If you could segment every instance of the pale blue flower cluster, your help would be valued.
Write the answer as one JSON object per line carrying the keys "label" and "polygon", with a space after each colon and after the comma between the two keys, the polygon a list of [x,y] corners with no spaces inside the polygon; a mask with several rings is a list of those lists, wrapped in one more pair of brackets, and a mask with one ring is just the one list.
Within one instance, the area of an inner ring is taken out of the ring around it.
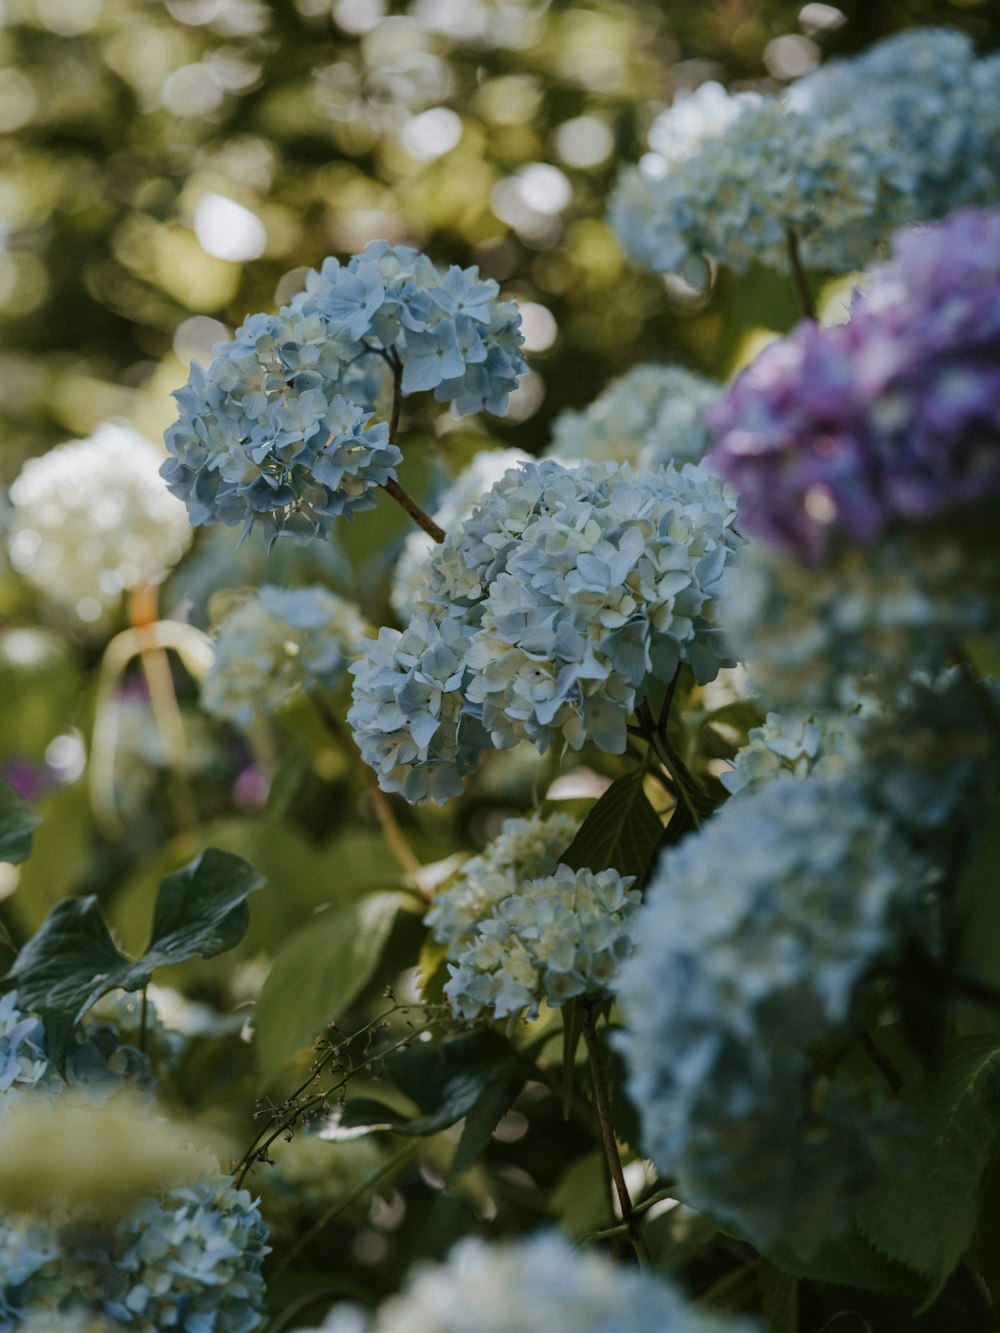
{"label": "pale blue flower cluster", "polygon": [[678,365],[639,365],[609,384],[584,411],[565,410],[553,421],[552,440],[544,454],[570,464],[585,460],[629,462],[641,469],[699,461],[711,441],[705,411],[720,401],[722,385]]}
{"label": "pale blue flower cluster", "polygon": [[580,821],[567,813],[506,819],[499,835],[485,847],[482,853],[467,860],[448,884],[436,892],[424,921],[438,942],[447,945],[451,957],[474,940],[476,922],[488,916],[497,903],[520,891],[525,882],[551,875],[580,827]]}
{"label": "pale blue flower cluster", "polygon": [[767,703],[783,711],[852,707],[859,677],[867,676],[873,689],[892,694],[907,684],[914,669],[936,672],[953,660],[956,646],[977,635],[986,643],[1000,646],[997,606],[1000,593],[1000,560],[988,537],[988,521],[979,528],[967,519],[964,532],[929,527],[895,531],[869,547],[839,545],[835,558],[819,569],[802,565],[798,559],[771,551],[760,542],[748,542],[726,573],[719,614],[735,653],[751,665],[753,679]]}
{"label": "pale blue flower cluster", "polygon": [[116,1029],[108,1023],[87,1023],[76,1030],[67,1052],[64,1075],[49,1062],[43,1026],[37,1018],[18,1009],[17,991],[9,991],[0,998],[0,1116],[23,1095],[33,1092],[58,1093],[65,1087],[84,1088],[92,1099],[101,1101],[126,1084],[134,1088],[145,1088],[150,1082],[149,1062],[137,1048],[122,1043]]}
{"label": "pale blue flower cluster", "polygon": [[230,1177],[220,1176],[170,1190],[164,1196],[143,1201],[114,1229],[114,1275],[110,1274],[103,1309],[127,1327],[156,1333],[168,1327],[195,1333],[211,1328],[214,1333],[251,1333],[260,1326],[264,1289],[261,1268],[267,1249],[267,1229],[249,1192],[235,1188]]}
{"label": "pale blue flower cluster", "polygon": [[751,792],[780,775],[786,773],[802,781],[810,774],[832,776],[842,773],[860,759],[864,718],[878,710],[874,698],[860,695],[854,708],[839,710],[819,710],[806,714],[769,712],[761,726],[750,729],[746,743],[734,756],[732,769],[719,777],[722,784],[731,794]]}
{"label": "pale blue flower cluster", "polygon": [[[213,1175],[170,1190],[157,1198],[145,1198],[118,1220],[103,1220],[86,1212],[43,1217],[0,1216],[0,1332],[9,1333],[27,1326],[85,1328],[89,1320],[142,1333],[173,1329],[180,1333],[250,1333],[260,1325],[264,1290],[261,1270],[268,1232],[249,1193],[235,1189],[230,1178]],[[79,1029],[67,1057],[65,1078],[49,1063],[42,1024],[18,1010],[15,992],[0,998],[0,1115],[23,1098],[46,1098],[69,1088],[83,1088],[100,1103],[124,1087],[148,1083],[148,1063],[138,1050],[121,1045],[114,1027],[91,1023]]]}
{"label": "pale blue flower cluster", "polygon": [[623,465],[587,463],[570,470],[551,458],[506,472],[462,527],[433,552],[422,596],[424,607],[403,635],[384,629],[359,663],[350,720],[363,752],[385,790],[402,790],[409,800],[442,799],[460,791],[462,778],[475,768],[477,753],[491,744],[501,750],[527,739],[541,752],[561,741],[578,750],[588,739],[610,753],[625,751],[627,718],[644,697],[649,676],[669,682],[682,662],[690,664],[699,683],[711,680],[731,659],[715,620],[715,602],[724,568],[740,540],[734,531],[734,493],[704,464],[636,472]]}
{"label": "pale blue flower cluster", "polygon": [[318,689],[335,691],[345,683],[350,663],[358,657],[369,628],[356,606],[319,585],[290,589],[266,585],[224,614],[217,626],[213,662],[201,685],[201,703],[208,712],[229,719],[242,728],[249,727],[256,718],[280,711],[299,698]]}
{"label": "pale blue flower cluster", "polygon": [[136,1333],[160,1333],[167,1328],[183,1333],[251,1333],[260,1326],[264,1287],[260,1269],[266,1252],[267,1230],[249,1193],[235,1189],[229,1177],[216,1176],[168,1191],[158,1198],[143,1200],[117,1224],[83,1216],[49,1223],[22,1218],[0,1218],[0,1331],[21,1329],[23,1320],[46,1315],[96,1317]]}
{"label": "pale blue flower cluster", "polygon": [[610,221],[628,255],[639,264],[658,272],[676,272],[697,288],[709,285],[712,260],[743,270],[755,262],[783,270],[789,265],[788,233],[795,232],[802,261],[809,267],[840,272],[863,266],[889,229],[906,219],[907,199],[894,174],[886,170],[887,143],[885,131],[868,125],[841,125],[837,119],[791,109],[780,100],[749,92],[731,96],[718,84],[707,83],[691,94],[680,94],[650,129],[651,152],[621,176],[610,201]]}
{"label": "pale blue flower cluster", "polygon": [[557,1008],[580,994],[606,998],[623,963],[632,950],[631,918],[641,898],[631,879],[611,869],[596,873],[559,864],[550,876],[513,883],[507,895],[490,904],[470,928],[468,941],[449,949],[449,979],[443,991],[455,1015],[466,1020],[536,1018],[541,1002]]}
{"label": "pale blue flower cluster", "polygon": [[440,803],[462,791],[463,781],[478,765],[480,754],[491,743],[479,720],[466,706],[465,691],[469,675],[466,659],[470,644],[469,631],[459,619],[445,618],[440,621],[418,612],[404,632],[382,626],[376,639],[366,641],[361,658],[349,669],[355,676],[353,702],[347,717],[364,760],[376,772],[382,790],[402,793],[411,804],[431,800]]}
{"label": "pale blue flower cluster", "polygon": [[[32,1016],[23,1014],[18,1008],[16,993],[11,991],[0,997],[0,1094],[8,1094],[12,1088],[33,1087],[43,1079],[47,1071],[48,1061],[44,1049],[44,1034],[40,1023]],[[0,1109],[6,1103],[4,1098],[0,1103]]]}
{"label": "pale blue flower cluster", "polygon": [[804,1253],[845,1224],[849,1194],[867,1183],[886,1142],[878,1105],[867,1110],[851,1084],[819,1075],[806,1048],[839,1035],[862,1014],[866,980],[873,968],[899,954],[911,930],[919,929],[928,868],[852,777],[795,779],[785,775],[726,805],[705,827],[662,857],[633,926],[637,946],[619,981],[618,996],[627,1024],[620,1040],[628,1068],[630,1094],[642,1117],[643,1146],[661,1171],[676,1178],[681,1199],[735,1226],[760,1248],[780,1239]]}
{"label": "pale blue flower cluster", "polygon": [[1000,147],[996,132],[1000,121],[1000,61],[995,57],[979,61],[970,38],[951,28],[917,28],[893,35],[854,57],[826,63],[790,87],[787,100],[793,108],[867,133],[876,128],[885,134],[886,154],[883,166],[901,186],[909,202],[909,214],[915,219],[937,218],[967,204],[994,202],[1000,195]]}
{"label": "pale blue flower cluster", "polygon": [[162,471],[170,490],[186,502],[191,523],[260,524],[271,534],[307,538],[327,532],[334,520],[374,506],[373,490],[391,479],[402,455],[389,438],[389,424],[371,420],[390,381],[397,381],[402,395],[431,390],[439,402],[450,402],[456,415],[485,410],[501,416],[525,364],[521,354],[520,318],[515,303],[498,301],[497,283],[479,278],[476,268],[441,270],[414,249],[376,241],[344,265],[331,258],[307,278],[306,289],[276,315],[249,316],[230,343],[221,344],[207,373],[195,365],[187,385],[176,394],[181,418],[165,434],[170,457]]}
{"label": "pale blue flower cluster", "polygon": [[370,1322],[350,1308],[336,1306],[323,1327],[335,1330],[355,1329],[359,1333],[482,1333],[578,1333],[714,1333],[759,1333],[756,1320],[700,1312],[667,1278],[620,1266],[596,1250],[579,1250],[560,1234],[550,1231],[497,1245],[473,1237],[459,1242],[444,1263],[418,1269],[401,1293],[384,1302]]}
{"label": "pale blue flower cluster", "polygon": [[[439,527],[447,533],[466,520],[487,491],[510,469],[530,460],[530,456],[518,449],[494,449],[479,452],[442,495],[432,515]],[[414,529],[408,535],[394,571],[390,596],[391,605],[400,622],[406,624],[420,608],[421,590],[426,577],[427,562],[434,548],[434,540],[421,529]]]}

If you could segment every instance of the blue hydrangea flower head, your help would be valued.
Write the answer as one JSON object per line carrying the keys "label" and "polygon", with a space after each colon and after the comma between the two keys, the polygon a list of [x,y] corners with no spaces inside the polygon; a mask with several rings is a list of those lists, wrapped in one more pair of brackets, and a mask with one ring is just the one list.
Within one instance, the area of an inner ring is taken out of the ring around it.
{"label": "blue hydrangea flower head", "polygon": [[785,271],[788,266],[788,232],[796,233],[801,258],[809,267],[842,272],[861,266],[890,228],[906,220],[906,197],[896,173],[888,169],[886,133],[870,126],[843,126],[829,117],[791,108],[778,99],[745,92],[731,96],[716,84],[704,85],[692,94],[680,94],[650,129],[651,152],[622,174],[611,198],[609,221],[631,259],[656,272],[675,272],[697,287],[706,287],[714,261],[742,270],[755,262]]}
{"label": "blue hydrangea flower head", "polygon": [[627,462],[644,471],[671,463],[699,462],[711,440],[705,411],[717,403],[723,392],[721,385],[678,365],[639,365],[614,381],[582,412],[568,410],[559,414],[552,426],[552,441],[544,455],[571,464],[585,460]]}
{"label": "blue hydrangea flower head", "polygon": [[447,945],[450,957],[474,941],[476,923],[489,915],[495,905],[517,891],[527,881],[551,875],[578,831],[580,822],[568,814],[557,813],[547,816],[506,819],[499,835],[478,855],[470,858],[447,884],[436,892],[424,921],[438,942]]}
{"label": "blue hydrangea flower head", "polygon": [[632,950],[631,918],[641,898],[631,879],[611,869],[597,873],[560,864],[545,878],[523,879],[510,873],[507,893],[493,901],[470,927],[466,943],[449,943],[449,979],[443,991],[455,1015],[465,1020],[536,1018],[542,1002],[557,1008],[578,995],[607,998],[621,966]]}
{"label": "blue hydrangea flower head", "polygon": [[17,1006],[17,992],[9,991],[0,998],[0,1094],[6,1094],[14,1087],[32,1087],[44,1077],[48,1062],[44,1049],[44,1033],[40,1022],[32,1016],[23,1014]]}
{"label": "blue hydrangea flower head", "polygon": [[393,478],[402,453],[390,439],[388,422],[373,420],[396,376],[403,395],[430,390],[458,414],[483,409],[502,415],[517,379],[527,368],[521,353],[520,317],[515,304],[497,300],[499,288],[472,269],[439,269],[414,249],[374,242],[344,265],[330,258],[307,278],[306,288],[276,315],[250,315],[229,343],[219,344],[208,371],[193,365],[187,386],[178,392],[179,419],[165,434],[170,457],[161,470],[169,489],[186,502],[191,523],[243,524],[304,540],[327,532],[334,521],[374,506],[374,489]]}
{"label": "blue hydrangea flower head", "polygon": [[925,526],[891,532],[870,548],[841,543],[821,567],[805,566],[797,556],[778,553],[756,540],[746,543],[727,570],[720,598],[720,618],[736,656],[750,664],[753,681],[767,706],[783,712],[852,707],[860,677],[867,677],[867,687],[888,698],[896,697],[917,669],[936,673],[953,661],[955,645],[976,636],[994,652],[1000,644],[1000,558],[990,542],[991,520],[988,514],[980,524],[949,525],[945,531]]}
{"label": "blue hydrangea flower head", "polygon": [[626,1326],[631,1333],[757,1333],[758,1325],[754,1320],[702,1312],[666,1278],[619,1266],[598,1251],[575,1249],[566,1238],[553,1232],[491,1245],[476,1237],[459,1242],[444,1263],[416,1270],[401,1294],[386,1301],[375,1315],[370,1333],[465,1333],[472,1327],[483,1333],[533,1333],[541,1327],[554,1333],[620,1333]]}
{"label": "blue hydrangea flower head", "polygon": [[993,132],[997,123],[990,94],[997,92],[996,73],[988,60],[978,60],[970,38],[952,28],[915,28],[893,35],[854,57],[827,62],[791,86],[786,99],[794,109],[831,120],[845,129],[879,130],[886,143],[885,165],[899,182],[908,202],[908,216],[915,221],[941,217],[964,205],[996,202],[1000,195],[1000,155]]}
{"label": "blue hydrangea flower head", "polygon": [[403,632],[383,626],[377,639],[366,641],[361,658],[349,668],[355,677],[353,702],[347,718],[365,761],[374,769],[383,790],[401,792],[410,803],[432,800],[441,803],[462,791],[463,779],[476,768],[481,751],[489,746],[489,740],[467,699],[469,631],[457,618],[445,618],[439,622],[420,612]]}
{"label": "blue hydrangea flower head", "polygon": [[861,1010],[866,979],[875,965],[897,956],[920,923],[929,865],[908,847],[893,821],[880,814],[852,775],[834,778],[782,776],[729,803],[697,833],[666,853],[657,867],[633,926],[636,947],[619,980],[618,996],[627,1024],[620,1038],[634,1104],[641,1109],[644,1147],[662,1172],[676,1177],[682,1199],[738,1227],[758,1248],[780,1239],[804,1254],[848,1223],[851,1192],[869,1183],[889,1126],[878,1104],[866,1110],[850,1084],[820,1078],[806,1048],[842,1034]]}
{"label": "blue hydrangea flower head", "polygon": [[369,629],[356,606],[319,585],[285,589],[266,584],[246,600],[226,611],[216,627],[214,662],[202,683],[202,703],[206,710],[246,729],[257,717],[279,712],[299,697],[318,689],[337,691],[346,681],[349,666],[360,654]]}
{"label": "blue hydrangea flower head", "polygon": [[[528,460],[530,456],[517,449],[493,449],[480,451],[446,489],[433,512],[434,521],[446,532],[464,522],[494,483],[510,469]],[[435,545],[433,539],[419,528],[408,534],[394,572],[390,596],[392,607],[401,623],[407,623],[421,607],[422,590],[427,574],[427,566]]]}
{"label": "blue hydrangea flower head", "polygon": [[[734,495],[718,475],[702,464],[635,473],[627,467],[590,463],[570,469],[551,458],[507,471],[458,530],[429,556],[422,608],[404,635],[385,630],[356,670],[355,705],[349,716],[362,749],[386,790],[403,790],[419,801],[432,794],[415,776],[430,763],[440,784],[434,799],[456,794],[483,748],[506,749],[529,739],[541,753],[561,740],[577,750],[589,739],[612,754],[625,751],[627,718],[644,697],[649,677],[669,682],[682,662],[689,662],[699,682],[711,680],[731,659],[715,620],[715,602],[723,570],[736,546]],[[426,736],[436,747],[456,734],[454,721],[444,730],[442,708],[465,727],[466,743],[446,742],[447,768],[425,750]],[[434,641],[434,676],[415,665]]]}

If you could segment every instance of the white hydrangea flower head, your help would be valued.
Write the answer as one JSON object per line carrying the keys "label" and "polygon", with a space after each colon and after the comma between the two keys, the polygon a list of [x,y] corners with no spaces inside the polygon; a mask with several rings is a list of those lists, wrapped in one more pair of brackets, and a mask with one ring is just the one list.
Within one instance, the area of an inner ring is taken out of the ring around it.
{"label": "white hydrangea flower head", "polygon": [[14,507],[8,538],[11,562],[30,582],[54,602],[72,611],[81,622],[93,624],[104,619],[118,606],[123,592],[143,584],[160,582],[187,550],[192,534],[183,505],[167,492],[159,475],[162,451],[125,422],[105,422],[87,439],[68,442],[26,462],[9,492]]}
{"label": "white hydrangea flower head", "polygon": [[520,882],[511,874],[508,894],[488,905],[485,914],[473,923],[462,943],[450,950],[449,979],[443,990],[455,1015],[466,1020],[536,1018],[542,1001],[556,1008],[577,995],[607,996],[632,945],[630,919],[641,897],[631,886],[634,880],[611,869],[596,873],[559,864],[550,876]]}
{"label": "white hydrangea flower head", "polygon": [[723,386],[678,365],[639,365],[614,381],[583,411],[563,411],[552,426],[552,441],[544,454],[570,464],[584,460],[629,462],[641,469],[699,461],[711,441],[705,411],[720,400]]}
{"label": "white hydrangea flower head", "polygon": [[[434,520],[446,533],[461,524],[471,513],[486,491],[510,469],[528,461],[530,456],[518,449],[481,450],[446,490],[433,514]],[[401,623],[406,624],[420,608],[422,587],[426,576],[426,564],[436,544],[431,537],[418,528],[408,534],[394,572],[390,594],[392,608]]]}
{"label": "white hydrangea flower head", "polygon": [[826,63],[791,86],[785,98],[793,109],[829,119],[844,129],[874,129],[885,137],[885,166],[900,185],[908,202],[908,220],[937,218],[965,205],[996,202],[1000,185],[1000,160],[995,135],[999,67],[995,59],[979,60],[968,36],[950,28],[917,28],[895,34],[858,55]]}
{"label": "white hydrangea flower head", "polygon": [[224,615],[216,627],[214,662],[202,683],[201,702],[207,711],[246,729],[258,717],[279,712],[297,699],[317,689],[335,691],[346,681],[350,664],[359,656],[368,637],[368,625],[354,604],[318,585],[289,589],[266,585]]}
{"label": "white hydrangea flower head", "polygon": [[810,774],[833,776],[844,772],[861,758],[864,718],[879,713],[877,702],[871,695],[860,695],[854,708],[839,710],[819,710],[806,714],[768,712],[763,725],[750,729],[747,742],[734,757],[732,770],[721,775],[720,782],[731,794],[748,793],[783,773],[802,780]]}
{"label": "white hydrangea flower head", "polygon": [[867,677],[873,690],[899,691],[917,669],[936,673],[953,660],[955,644],[977,635],[995,651],[1000,642],[997,602],[1000,591],[1000,559],[988,545],[976,543],[976,560],[970,562],[968,538],[961,533],[935,530],[925,525],[919,532],[895,531],[869,547],[843,545],[823,567],[804,567],[795,556],[774,553],[758,542],[749,542],[726,571],[719,612],[734,652],[751,666],[751,675],[765,701],[782,712],[853,706],[859,677]]}
{"label": "white hydrangea flower head", "polygon": [[580,828],[580,820],[563,813],[507,819],[497,838],[488,844],[482,853],[467,860],[450,882],[436,893],[425,920],[437,942],[448,946],[449,954],[453,956],[474,939],[476,923],[487,915],[498,902],[516,892],[525,882],[550,875]]}
{"label": "white hydrangea flower head", "polygon": [[382,626],[376,639],[366,640],[360,659],[349,669],[355,675],[353,702],[347,718],[365,762],[375,771],[382,790],[402,793],[412,804],[429,800],[440,803],[461,792],[464,778],[476,769],[481,751],[489,747],[489,738],[464,697],[469,674],[466,662],[470,642],[467,628],[456,618],[439,621],[418,612],[404,632]]}
{"label": "white hydrangea flower head", "polygon": [[677,1176],[680,1198],[739,1227],[758,1247],[783,1237],[803,1252],[847,1221],[846,1197],[864,1182],[877,1146],[867,1141],[874,1125],[859,1108],[832,1123],[822,1111],[822,1087],[806,1049],[838,1034],[854,1020],[870,970],[901,951],[920,917],[929,865],[909,848],[894,821],[879,813],[852,774],[841,778],[777,778],[725,805],[712,820],[661,859],[633,924],[636,947],[616,987],[627,1025],[620,1038],[634,1104],[641,1109],[644,1148],[662,1172]]}
{"label": "white hydrangea flower head", "polygon": [[454,1248],[445,1263],[417,1270],[402,1293],[385,1302],[374,1317],[372,1333],[487,1333],[571,1333],[659,1333],[756,1333],[757,1321],[703,1313],[685,1299],[668,1279],[619,1266],[597,1251],[579,1251],[558,1233],[541,1233],[527,1239],[492,1245],[476,1238],[464,1239]]}
{"label": "white hydrangea flower head", "polygon": [[656,120],[649,136],[653,150],[621,176],[610,205],[610,221],[629,257],[656,272],[676,272],[696,286],[707,287],[713,259],[741,271],[756,262],[782,270],[788,269],[788,231],[796,233],[803,262],[812,267],[841,273],[862,266],[890,229],[907,219],[906,198],[897,175],[888,169],[886,132],[866,126],[842,126],[827,117],[792,109],[777,99],[748,94],[728,95],[715,85],[711,94],[703,94],[697,128],[692,129],[692,104],[698,96],[679,99]]}

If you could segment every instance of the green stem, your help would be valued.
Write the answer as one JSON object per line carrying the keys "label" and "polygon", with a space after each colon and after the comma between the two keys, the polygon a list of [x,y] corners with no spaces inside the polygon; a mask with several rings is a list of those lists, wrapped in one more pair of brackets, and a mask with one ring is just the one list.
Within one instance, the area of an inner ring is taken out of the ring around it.
{"label": "green stem", "polygon": [[862,1047],[883,1078],[892,1093],[898,1093],[903,1084],[903,1080],[893,1063],[877,1044],[874,1039],[866,1030],[861,1033]]}
{"label": "green stem", "polygon": [[348,757],[353,766],[362,772],[373,807],[387,845],[402,869],[410,876],[418,877],[422,866],[397,821],[387,798],[378,785],[376,775],[364,761],[352,738],[343,728],[323,699],[314,692],[310,698],[324,727]]}
{"label": "green stem", "polygon": [[648,1266],[649,1254],[641,1234],[628,1189],[614,1132],[607,1086],[598,1043],[593,1001],[584,999],[581,1004],[583,1015],[583,1029],[594,1088],[596,1105],[600,1122],[604,1150],[622,1214],[623,1224],[640,1266]]}
{"label": "green stem", "polygon": [[802,264],[798,238],[796,233],[790,226],[785,233],[791,273],[800,303],[806,318],[815,321],[817,317],[814,302],[808,284],[804,268]]}

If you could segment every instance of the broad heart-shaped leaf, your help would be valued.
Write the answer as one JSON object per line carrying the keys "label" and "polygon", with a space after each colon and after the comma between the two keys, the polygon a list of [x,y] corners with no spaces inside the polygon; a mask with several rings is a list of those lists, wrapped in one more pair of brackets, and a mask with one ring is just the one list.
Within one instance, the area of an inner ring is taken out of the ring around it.
{"label": "broad heart-shaped leaf", "polygon": [[74,1026],[100,997],[115,989],[134,991],[146,986],[156,966],[183,962],[196,956],[211,957],[238,942],[247,925],[246,896],[264,882],[243,858],[210,848],[182,871],[161,880],[155,908],[151,946],[139,959],[130,960],[115,946],[96,896],[70,897],[58,903],[17,957],[2,982],[4,988],[17,987],[19,1007],[39,1013],[44,1023],[49,1056],[61,1067]]}
{"label": "broad heart-shaped leaf", "polygon": [[212,957],[233,947],[245,933],[249,919],[247,896],[264,885],[264,880],[246,860],[232,853],[209,848],[186,867],[164,878],[160,883],[155,906],[152,933],[149,948],[140,961],[150,972],[157,966],[180,962],[195,957]]}
{"label": "broad heart-shaped leaf", "polygon": [[255,1015],[255,1049],[258,1068],[267,1080],[277,1076],[289,1058],[319,1034],[331,1021],[338,1019],[375,973],[404,895],[397,892],[376,892],[317,914],[287,940],[276,956],[258,999]]}
{"label": "broad heart-shaped leaf", "polygon": [[768,1248],[765,1257],[777,1268],[792,1277],[890,1295],[907,1297],[918,1303],[925,1287],[917,1273],[879,1254],[860,1232],[851,1231],[824,1244],[807,1260],[784,1246],[775,1245]]}
{"label": "broad heart-shaped leaf", "polygon": [[944,1055],[931,1084],[916,1083],[901,1092],[900,1101],[911,1108],[916,1134],[909,1171],[883,1183],[856,1207],[858,1224],[877,1250],[932,1279],[926,1303],[935,1299],[970,1244],[975,1231],[983,1177],[1000,1140],[1000,1048],[994,1035],[976,1035],[958,1039]]}
{"label": "broad heart-shaped leaf", "polygon": [[[416,1040],[386,1059],[385,1068],[397,1087],[415,1103],[421,1114],[413,1118],[368,1097],[348,1100],[343,1109],[340,1124],[346,1128],[388,1128],[407,1136],[429,1136],[471,1115],[485,1093],[499,1085],[520,1085],[532,1074],[533,1062],[493,1029],[486,1028],[443,1040],[440,1046]],[[481,1121],[502,1099],[489,1098],[481,1108]],[[508,1107],[504,1106],[497,1114],[497,1120]]]}
{"label": "broad heart-shaped leaf", "polygon": [[573,869],[590,869],[596,872],[612,867],[624,875],[633,875],[641,884],[664,830],[661,822],[644,792],[642,770],[636,770],[614,781],[592,808],[561,860]]}
{"label": "broad heart-shaped leaf", "polygon": [[33,830],[40,821],[39,817],[9,784],[0,779],[0,861],[18,864],[27,858],[31,850]]}

